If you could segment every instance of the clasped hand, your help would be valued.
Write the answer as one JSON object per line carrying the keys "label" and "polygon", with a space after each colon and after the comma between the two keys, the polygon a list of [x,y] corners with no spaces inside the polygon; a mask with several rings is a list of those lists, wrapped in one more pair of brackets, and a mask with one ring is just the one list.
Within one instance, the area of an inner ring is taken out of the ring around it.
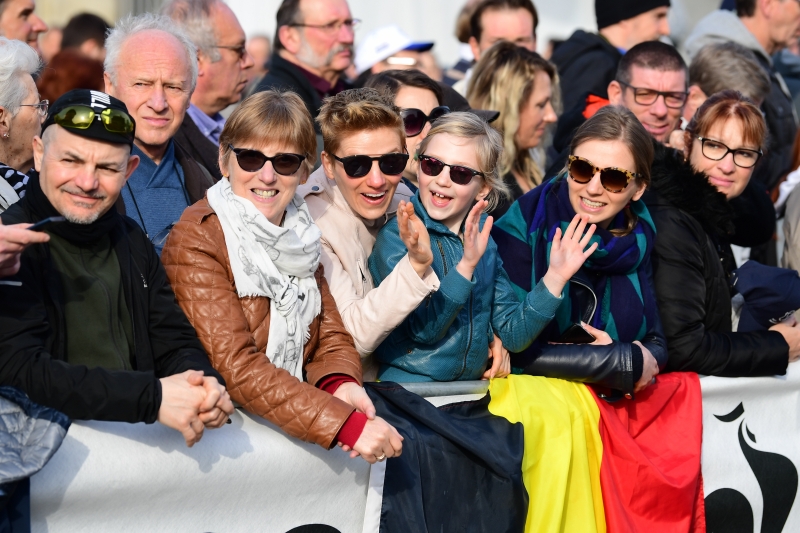
{"label": "clasped hand", "polygon": [[204,376],[202,371],[189,370],[182,373],[160,379],[162,399],[158,414],[158,421],[164,425],[181,432],[189,448],[201,439],[205,428],[217,428],[222,426],[233,412],[234,408],[227,390],[213,377]]}
{"label": "clasped hand", "polygon": [[362,432],[353,448],[340,442],[338,444],[345,452],[349,452],[351,459],[360,456],[366,461],[372,464],[390,457],[397,457],[401,455],[403,438],[394,427],[381,418],[376,416],[376,411],[373,403],[364,389],[356,383],[348,382],[338,387],[333,396],[352,406],[358,411],[365,414],[368,420]]}

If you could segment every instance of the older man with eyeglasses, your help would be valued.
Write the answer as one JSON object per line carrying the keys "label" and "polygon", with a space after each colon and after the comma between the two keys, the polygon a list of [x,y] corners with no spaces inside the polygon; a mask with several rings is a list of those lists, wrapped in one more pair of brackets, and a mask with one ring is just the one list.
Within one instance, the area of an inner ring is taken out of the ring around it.
{"label": "older man with eyeglasses", "polygon": [[[268,72],[255,91],[274,89],[290,90],[301,96],[313,118],[317,117],[323,98],[337,94],[348,87],[342,73],[353,63],[354,30],[360,20],[353,18],[346,0],[284,0],[277,12],[277,28],[274,41],[274,51],[268,66]],[[322,148],[322,139],[319,127],[315,123],[319,152]]]}
{"label": "older man with eyeglasses", "polygon": [[235,14],[222,0],[170,0],[163,6],[162,13],[168,16],[185,31],[197,48],[198,66],[197,85],[191,97],[189,108],[181,126],[173,139],[194,158],[201,162],[218,180],[221,176],[218,166],[219,138],[226,120],[220,112],[230,105],[239,102],[250,78],[250,72],[256,63],[245,47],[246,36]]}

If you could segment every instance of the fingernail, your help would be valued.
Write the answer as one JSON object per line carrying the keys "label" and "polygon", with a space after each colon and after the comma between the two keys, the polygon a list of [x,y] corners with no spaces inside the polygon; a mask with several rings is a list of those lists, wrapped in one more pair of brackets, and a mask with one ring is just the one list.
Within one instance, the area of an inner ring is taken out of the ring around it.
{"label": "fingernail", "polygon": [[226,422],[226,424],[231,424],[232,422],[231,418],[228,418]]}

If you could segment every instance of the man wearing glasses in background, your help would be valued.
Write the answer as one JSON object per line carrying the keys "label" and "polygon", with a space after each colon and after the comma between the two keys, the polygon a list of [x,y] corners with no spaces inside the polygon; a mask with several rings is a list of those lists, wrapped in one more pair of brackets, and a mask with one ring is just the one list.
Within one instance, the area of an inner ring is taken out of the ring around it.
{"label": "man wearing glasses in background", "polygon": [[39,172],[31,177],[26,195],[1,215],[3,224],[31,224],[49,235],[49,243],[32,245],[22,253],[20,271],[0,281],[0,384],[19,388],[36,403],[59,410],[73,419],[152,423],[157,421],[182,433],[188,447],[199,441],[205,428],[220,428],[234,410],[221,376],[212,368],[191,324],[177,304],[158,256],[140,228],[130,219],[119,215],[114,206],[124,185],[139,163],[139,157],[131,153],[137,126],[121,101],[98,91],[74,90],[59,98],[51,107],[40,136],[33,139],[35,168]]}
{"label": "man wearing glasses in background", "polygon": [[[312,117],[316,119],[324,97],[335,95],[348,87],[342,75],[353,62],[354,29],[359,21],[353,18],[346,0],[284,0],[277,12],[277,28],[274,41],[274,51],[268,65],[268,72],[255,91],[275,89],[292,90],[303,99]],[[319,126],[315,123],[317,134],[318,153],[322,148],[322,140]]]}
{"label": "man wearing glasses in background", "polygon": [[218,167],[219,137],[226,120],[220,113],[225,108],[240,101],[250,78],[250,71],[254,66],[254,59],[245,49],[246,35],[233,11],[222,0],[171,0],[162,8],[162,13],[168,16],[185,31],[197,48],[198,68],[197,86],[192,94],[189,107],[180,128],[173,139],[196,160],[202,163],[217,180],[222,177]]}

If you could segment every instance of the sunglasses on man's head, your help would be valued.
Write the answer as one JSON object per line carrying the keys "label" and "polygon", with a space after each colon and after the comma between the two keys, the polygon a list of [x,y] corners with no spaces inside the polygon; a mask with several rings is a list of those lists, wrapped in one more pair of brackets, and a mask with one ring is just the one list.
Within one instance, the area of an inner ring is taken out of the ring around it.
{"label": "sunglasses on man's head", "polygon": [[356,155],[341,158],[337,156],[333,155],[334,159],[342,163],[345,173],[352,178],[359,178],[368,174],[372,167],[374,161],[378,161],[379,168],[382,173],[388,175],[400,175],[404,170],[410,155],[403,153],[388,153],[380,156]]}
{"label": "sunglasses on man's head", "polygon": [[53,116],[53,122],[65,128],[82,129],[88,129],[92,124],[95,118],[99,116],[101,122],[107,131],[112,133],[131,134],[134,130],[134,124],[129,115],[123,111],[111,108],[107,108],[98,113],[91,107],[80,105],[74,105],[63,109]]}
{"label": "sunglasses on man's head", "polygon": [[229,144],[229,148],[233,151],[236,156],[237,161],[241,169],[248,172],[256,172],[262,168],[268,161],[272,162],[273,167],[276,173],[287,176],[293,175],[297,171],[304,160],[306,156],[289,153],[279,153],[271,157],[267,156],[259,151],[251,149],[236,148]]}
{"label": "sunglasses on man's head", "polygon": [[436,158],[423,154],[418,156],[420,168],[424,174],[431,176],[437,176],[443,171],[444,167],[450,167],[449,175],[452,182],[461,185],[466,185],[476,176],[484,177],[483,173],[465,166],[447,164]]}
{"label": "sunglasses on man's head", "polygon": [[599,168],[587,159],[578,156],[570,155],[568,165],[568,172],[571,178],[576,182],[582,184],[589,183],[598,171],[600,174],[600,181],[603,188],[612,193],[618,193],[623,191],[631,180],[638,178],[641,175],[621,168],[613,167]]}
{"label": "sunglasses on man's head", "polygon": [[428,116],[419,109],[414,108],[402,109],[401,114],[404,123],[405,131],[407,137],[414,137],[420,134],[424,128],[426,122],[432,123],[436,120],[449,113],[450,109],[446,106],[439,106],[431,110]]}

